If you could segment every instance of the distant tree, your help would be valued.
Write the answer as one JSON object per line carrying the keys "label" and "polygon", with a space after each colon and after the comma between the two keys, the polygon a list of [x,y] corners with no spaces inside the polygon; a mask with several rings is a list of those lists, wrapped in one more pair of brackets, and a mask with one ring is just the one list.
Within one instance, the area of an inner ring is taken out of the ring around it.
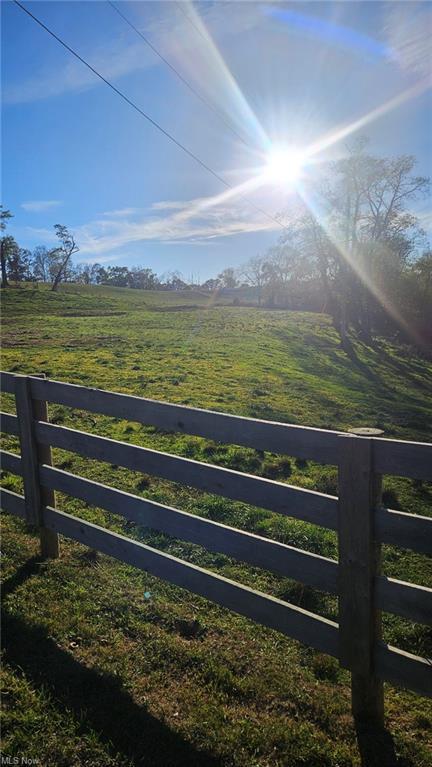
{"label": "distant tree", "polygon": [[238,281],[236,275],[235,268],[230,267],[223,270],[217,277],[220,282],[221,287],[231,289],[237,287]]}
{"label": "distant tree", "polygon": [[129,287],[129,270],[127,267],[117,266],[110,266],[107,268],[101,267],[97,274],[97,282],[100,284],[109,285],[117,287]]}
{"label": "distant tree", "polygon": [[262,290],[268,278],[267,262],[265,256],[254,256],[240,268],[239,272],[241,277],[245,280],[247,284],[257,289],[258,299],[258,305],[261,306],[262,296]]}
{"label": "distant tree", "polygon": [[55,232],[61,244],[57,251],[58,259],[58,263],[55,268],[55,275],[53,276],[52,291],[56,291],[61,281],[64,277],[71,258],[73,254],[79,251],[79,248],[76,243],[74,237],[65,225],[56,224],[54,227]]}
{"label": "distant tree", "polygon": [[162,288],[168,290],[184,290],[189,287],[187,283],[184,279],[182,274],[178,271],[173,271],[162,275],[160,283]]}
{"label": "distant tree", "polygon": [[95,284],[97,281],[97,277],[98,273],[101,268],[100,264],[96,263],[91,264],[89,263],[80,263],[73,269],[73,278],[76,282],[88,285],[89,284]]}
{"label": "distant tree", "polygon": [[55,273],[58,263],[58,253],[57,249],[48,249],[46,246],[40,245],[33,250],[32,257],[32,269],[34,279],[39,282],[48,282],[52,281],[52,274]]}
{"label": "distant tree", "polygon": [[[0,242],[1,281],[1,287],[5,289],[8,285],[7,272],[7,261],[15,240],[9,236],[2,236]],[[0,204],[0,232],[5,230],[9,219],[13,217],[13,215],[9,210],[5,209]]]}
{"label": "distant tree", "polygon": [[96,284],[97,282],[98,275],[101,268],[101,265],[98,263],[93,263],[92,265],[91,263],[89,270],[90,284]]}
{"label": "distant tree", "polygon": [[221,283],[219,279],[215,278],[210,278],[201,285],[201,288],[209,292],[215,292],[219,290],[221,286]]}
{"label": "distant tree", "polygon": [[14,237],[10,235],[7,235],[2,238],[1,243],[2,267],[2,287],[8,287],[9,283],[9,280],[14,280],[14,276],[11,275],[11,264],[16,264],[18,260],[19,246]]}
{"label": "distant tree", "polygon": [[9,256],[7,268],[8,274],[8,278],[13,282],[29,281],[33,279],[32,268],[32,256],[30,250],[15,246]]}
{"label": "distant tree", "polygon": [[129,287],[146,290],[156,289],[159,284],[158,276],[149,268],[137,266],[129,270]]}

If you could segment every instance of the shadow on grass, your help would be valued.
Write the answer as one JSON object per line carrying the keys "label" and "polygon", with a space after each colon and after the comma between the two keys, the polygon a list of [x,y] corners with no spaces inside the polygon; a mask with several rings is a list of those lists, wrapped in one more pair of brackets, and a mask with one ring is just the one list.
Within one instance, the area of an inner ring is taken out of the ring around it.
{"label": "shadow on grass", "polygon": [[[100,673],[84,665],[58,646],[43,627],[29,624],[19,616],[13,615],[3,608],[1,614],[2,631],[1,642],[4,660],[21,671],[33,685],[49,691],[56,705],[73,712],[80,723],[81,730],[93,731],[119,755],[126,757],[137,767],[222,767],[222,762],[207,752],[198,750],[180,735],[150,714],[143,706],[138,705],[123,687],[121,681],[112,675]],[[413,762],[397,758],[392,736],[387,729],[357,726],[356,731],[362,767],[413,767]],[[32,557],[23,565],[3,584],[2,593],[3,599],[33,575],[37,574],[43,561],[37,557]]]}
{"label": "shadow on grass", "polygon": [[[48,689],[57,704],[74,712],[82,727],[94,731],[119,754],[125,756],[138,767],[220,767],[220,761],[204,751],[199,751],[181,736],[147,712],[145,708],[136,704],[117,678],[99,673],[81,664],[49,638],[44,628],[26,623],[22,618],[9,614],[5,609],[1,615],[2,630],[2,647],[5,652],[5,660],[22,671],[33,686]],[[28,567],[24,566],[5,586],[8,594],[27,577],[37,571],[36,564],[33,560]]]}
{"label": "shadow on grass", "polygon": [[385,728],[379,727],[356,725],[356,732],[358,745],[361,757],[361,763],[362,767],[414,767],[413,762],[398,758],[396,753],[395,746],[391,733]]}
{"label": "shadow on grass", "polygon": [[2,601],[10,593],[11,593],[29,578],[34,575],[38,574],[41,566],[45,560],[38,556],[34,556],[29,559],[20,567],[16,571],[13,576],[10,577],[1,584],[1,591]]}
{"label": "shadow on grass", "polygon": [[[383,344],[378,341],[374,342],[374,349],[385,362],[387,366],[393,369],[396,373],[401,375],[414,386],[431,393],[431,385],[428,379],[429,372],[427,368],[428,361],[416,359],[413,355],[406,359],[402,359],[390,354],[385,348]],[[417,376],[412,374],[417,372]]]}

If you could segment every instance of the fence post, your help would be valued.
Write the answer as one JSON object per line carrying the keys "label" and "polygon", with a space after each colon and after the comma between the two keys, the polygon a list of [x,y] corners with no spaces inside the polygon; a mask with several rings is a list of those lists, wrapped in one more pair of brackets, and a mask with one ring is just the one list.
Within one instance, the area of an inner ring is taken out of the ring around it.
{"label": "fence post", "polygon": [[375,676],[373,658],[375,642],[381,638],[381,613],[375,607],[374,592],[375,576],[379,574],[381,551],[374,535],[374,510],[381,500],[381,476],[374,473],[373,460],[373,439],[341,434],[339,453],[339,511],[338,515],[339,565],[339,654],[340,664],[352,672],[352,709],[357,729],[382,728],[384,724],[384,702],[383,683]]}
{"label": "fence post", "polygon": [[51,465],[51,447],[38,444],[35,438],[34,427],[34,420],[48,421],[48,411],[46,402],[32,399],[31,394],[30,379],[25,376],[16,376],[15,381],[15,395],[19,429],[26,513],[26,519],[28,526],[39,526],[41,553],[42,557],[57,558],[59,554],[59,535],[43,526],[43,506],[55,507],[55,495],[54,491],[41,486],[39,475],[39,463]]}

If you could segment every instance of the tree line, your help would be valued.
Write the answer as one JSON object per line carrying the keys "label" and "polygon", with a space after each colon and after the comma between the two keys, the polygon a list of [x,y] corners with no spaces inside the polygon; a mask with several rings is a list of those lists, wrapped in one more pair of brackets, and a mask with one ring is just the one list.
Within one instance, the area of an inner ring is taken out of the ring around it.
{"label": "tree line", "polygon": [[[53,290],[63,281],[141,289],[180,290],[194,288],[210,292],[232,291],[234,303],[240,301],[234,294],[245,295],[238,288],[249,288],[249,295],[259,306],[320,311],[330,315],[343,343],[348,344],[352,331],[368,343],[377,335],[396,335],[432,347],[432,253],[418,219],[412,212],[413,202],[426,195],[429,188],[429,179],[415,174],[415,160],[411,155],[394,158],[377,157],[369,153],[366,139],[359,139],[349,147],[345,157],[329,165],[326,173],[321,173],[313,191],[313,199],[303,200],[299,196],[280,217],[284,230],[277,244],[262,255],[255,255],[239,268],[228,268],[201,284],[185,279],[178,271],[159,276],[149,268],[79,263],[74,265],[71,258],[80,250],[68,228],[60,224],[54,227],[59,246],[50,249],[40,245],[31,252],[18,246],[13,237],[4,234],[1,239],[1,263],[2,287],[10,282],[33,281],[50,282]],[[1,226],[3,231],[12,214],[2,209]]]}
{"label": "tree line", "polygon": [[[1,237],[1,288],[7,288],[10,283],[30,282],[51,284],[51,290],[56,291],[61,282],[100,285],[149,290],[184,290],[194,288],[212,292],[221,288],[237,288],[241,283],[233,268],[227,268],[215,278],[201,283],[185,279],[179,271],[170,271],[159,276],[150,268],[142,266],[127,267],[115,265],[106,267],[98,263],[73,263],[72,258],[79,250],[73,235],[65,225],[55,224],[54,231],[59,242],[57,246],[50,248],[40,245],[31,250],[19,246],[14,237],[6,234]],[[1,232],[5,231],[8,221],[14,214],[0,207]]]}

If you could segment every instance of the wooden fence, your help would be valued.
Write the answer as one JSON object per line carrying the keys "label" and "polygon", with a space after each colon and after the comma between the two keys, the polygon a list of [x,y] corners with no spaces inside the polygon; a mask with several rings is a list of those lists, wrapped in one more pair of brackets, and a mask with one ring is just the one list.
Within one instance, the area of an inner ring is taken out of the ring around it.
{"label": "wooden fence", "polygon": [[[432,553],[432,519],[385,508],[381,504],[381,475],[388,474],[432,481],[432,444],[364,437],[247,418],[191,408],[34,377],[0,373],[1,390],[15,395],[17,415],[2,414],[1,431],[20,437],[21,456],[1,450],[2,469],[23,476],[24,496],[1,489],[1,508],[40,528],[42,555],[57,558],[59,533],[186,589],[339,659],[340,665],[352,672],[352,709],[357,722],[382,726],[384,712],[383,679],[421,694],[432,696],[432,662],[383,643],[381,636],[381,610],[418,623],[432,624],[432,589],[385,577],[380,572],[380,546],[384,543],[426,554]],[[63,471],[51,465],[51,447],[62,448],[90,458],[139,471],[319,525],[338,533],[339,562],[178,510]],[[339,466],[339,497],[333,496],[48,423],[47,402],[154,426],[167,431],[196,435],[222,442]],[[338,596],[339,606],[338,623],[235,582],[153,548],[55,509],[55,490],[144,525]]]}

